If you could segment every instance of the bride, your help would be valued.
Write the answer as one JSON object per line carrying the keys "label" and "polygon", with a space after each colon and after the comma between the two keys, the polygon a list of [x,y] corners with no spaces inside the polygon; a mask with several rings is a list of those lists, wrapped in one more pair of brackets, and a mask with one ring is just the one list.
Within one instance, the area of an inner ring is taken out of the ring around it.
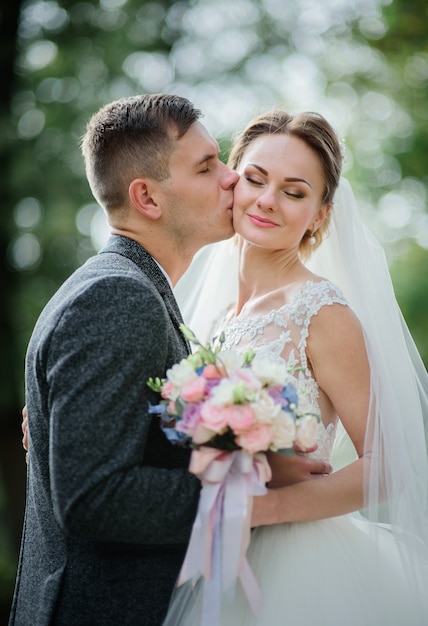
{"label": "bride", "polygon": [[[212,326],[215,316],[227,310],[214,324],[214,337],[225,332],[224,348],[243,351],[251,346],[259,353],[298,368],[296,383],[308,389],[320,412],[322,425],[315,454],[328,461],[337,458],[343,445],[354,455],[323,478],[284,486],[280,454],[269,454],[273,475],[267,495],[254,498],[254,529],[247,557],[263,594],[261,614],[254,616],[242,591],[224,601],[221,626],[255,625],[326,626],[421,626],[428,623],[428,555],[427,454],[424,426],[428,405],[428,377],[397,306],[382,249],[360,222],[350,187],[340,176],[342,159],[338,138],[324,117],[313,113],[292,115],[277,110],[260,116],[248,124],[231,152],[230,165],[240,173],[233,209],[235,241],[217,243],[201,252],[176,290],[187,324],[200,338]],[[201,586],[194,581],[176,588],[165,625],[207,625],[206,617],[201,617]]]}

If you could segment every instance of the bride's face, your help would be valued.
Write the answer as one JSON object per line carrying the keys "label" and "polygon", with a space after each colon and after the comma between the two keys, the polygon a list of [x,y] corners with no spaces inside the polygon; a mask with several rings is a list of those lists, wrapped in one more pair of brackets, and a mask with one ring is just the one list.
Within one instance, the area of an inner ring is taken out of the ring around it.
{"label": "bride's face", "polygon": [[233,221],[235,231],[247,241],[259,246],[271,249],[297,249],[306,231],[312,231],[320,226],[329,210],[329,206],[322,203],[325,185],[321,163],[316,153],[302,140],[296,137],[282,134],[261,136],[253,141],[245,151],[238,169],[240,179],[235,188],[234,198]]}

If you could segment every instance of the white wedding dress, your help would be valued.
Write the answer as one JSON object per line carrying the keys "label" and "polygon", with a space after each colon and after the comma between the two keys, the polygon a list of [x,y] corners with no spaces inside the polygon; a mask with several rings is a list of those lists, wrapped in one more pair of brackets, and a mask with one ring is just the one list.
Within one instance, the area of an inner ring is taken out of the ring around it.
{"label": "white wedding dress", "polygon": [[[409,536],[401,555],[399,542],[388,525],[370,522],[360,512],[314,522],[292,523],[257,528],[252,533],[247,558],[264,597],[259,617],[254,616],[238,581],[235,594],[225,599],[222,609],[222,626],[398,626],[423,626],[428,624],[428,614],[420,591],[406,575],[402,559],[409,555]],[[288,365],[301,368],[296,381],[310,391],[312,403],[318,407],[318,386],[307,367],[306,347],[312,319],[322,307],[336,304],[348,306],[341,290],[328,280],[306,282],[290,303],[252,319],[233,318],[219,325],[218,331],[226,334],[223,349],[242,351],[251,346],[257,353],[275,360],[284,359]],[[201,620],[202,588],[200,584],[187,583],[175,591],[165,626],[205,626],[205,621]],[[331,462],[341,426],[331,422],[321,425],[317,451],[312,455]],[[428,570],[424,581],[417,581],[428,590]],[[413,550],[418,551],[419,545],[416,538]]]}

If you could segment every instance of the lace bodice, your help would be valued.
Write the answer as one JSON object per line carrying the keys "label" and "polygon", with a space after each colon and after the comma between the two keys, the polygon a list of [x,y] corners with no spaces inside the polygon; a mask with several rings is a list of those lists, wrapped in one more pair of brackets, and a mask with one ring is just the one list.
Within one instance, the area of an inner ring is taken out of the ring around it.
{"label": "lace bodice", "polygon": [[[340,289],[328,280],[317,282],[311,280],[305,283],[290,302],[265,314],[261,314],[252,318],[236,317],[228,319],[217,325],[214,338],[224,332],[223,350],[233,350],[244,351],[250,347],[254,349],[258,355],[277,361],[285,362],[292,370],[299,369],[295,374],[297,386],[304,389],[312,406],[319,410],[319,387],[309,368],[306,349],[311,320],[324,307],[336,303],[348,305]],[[323,424],[324,428],[320,428],[318,448],[311,456],[330,460],[336,428],[336,423]]]}

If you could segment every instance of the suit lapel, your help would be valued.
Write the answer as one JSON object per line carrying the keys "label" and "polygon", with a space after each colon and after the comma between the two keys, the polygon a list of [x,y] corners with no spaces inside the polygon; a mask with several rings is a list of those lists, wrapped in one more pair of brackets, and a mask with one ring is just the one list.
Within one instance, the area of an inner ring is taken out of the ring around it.
{"label": "suit lapel", "polygon": [[175,298],[167,279],[154,259],[142,246],[130,238],[119,235],[112,235],[109,239],[106,245],[99,253],[114,253],[119,254],[127,258],[137,265],[140,270],[145,273],[148,278],[157,289],[163,300],[173,323],[181,340],[185,344],[187,351],[190,351],[190,345],[184,337],[179,327],[183,322],[182,316]]}

